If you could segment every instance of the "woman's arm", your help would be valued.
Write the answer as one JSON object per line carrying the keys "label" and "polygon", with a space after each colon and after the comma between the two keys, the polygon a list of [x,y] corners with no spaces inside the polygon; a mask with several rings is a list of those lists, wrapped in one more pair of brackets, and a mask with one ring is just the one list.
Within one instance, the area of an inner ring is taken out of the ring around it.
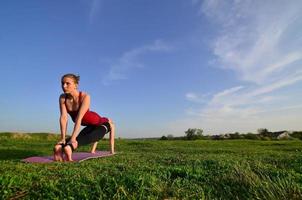
{"label": "woman's arm", "polygon": [[90,106],[90,97],[87,93],[84,97],[79,110],[77,118],[75,119],[75,123],[71,138],[71,142],[77,141],[76,140],[76,139],[79,133],[81,125],[81,122],[84,115],[88,110]]}
{"label": "woman's arm", "polygon": [[60,127],[61,135],[61,139],[59,143],[61,142],[65,143],[65,139],[67,128],[68,119],[66,106],[65,103],[65,96],[63,95],[61,95],[59,100],[60,112]]}

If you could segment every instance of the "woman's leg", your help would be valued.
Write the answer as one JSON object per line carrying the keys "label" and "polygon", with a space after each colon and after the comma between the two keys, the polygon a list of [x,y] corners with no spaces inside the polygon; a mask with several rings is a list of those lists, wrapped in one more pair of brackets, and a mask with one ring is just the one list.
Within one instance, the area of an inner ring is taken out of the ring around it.
{"label": "woman's leg", "polygon": [[72,153],[78,146],[78,142],[70,143],[70,139],[72,138],[69,138],[66,140],[66,144],[64,145],[63,150],[66,156],[65,159],[66,157],[66,161],[73,161],[72,158]]}
{"label": "woman's leg", "polygon": [[79,134],[77,138],[77,139],[79,146],[84,145],[85,145],[97,142],[102,139],[107,132],[109,132],[106,130],[108,130],[107,126],[101,125],[99,126],[88,126],[83,129]]}
{"label": "woman's leg", "polygon": [[63,145],[61,144],[56,144],[54,148],[54,161],[63,161]]}
{"label": "woman's leg", "polygon": [[92,148],[90,152],[93,153],[95,153],[98,142],[95,142],[92,144]]}
{"label": "woman's leg", "polygon": [[109,126],[103,127],[105,126],[102,125],[98,126],[88,126],[81,130],[81,131],[76,139],[77,141],[77,143],[75,143],[69,144],[69,139],[66,140],[66,144],[64,148],[64,152],[66,156],[66,160],[68,161],[72,161],[72,151],[78,147],[79,146],[95,143],[91,151],[95,150],[97,145],[97,141],[98,141],[103,138],[106,133]]}
{"label": "woman's leg", "polygon": [[[110,132],[109,138],[110,146],[110,150],[113,155],[114,153],[114,148],[115,128],[113,121],[110,118],[108,124],[104,124],[107,128],[107,132]],[[92,145],[91,153],[95,153],[95,152],[98,142],[94,142]]]}
{"label": "woman's leg", "polygon": [[97,141],[98,141],[103,138],[105,134],[109,132],[111,129],[111,128],[109,123],[105,123],[105,124],[97,126],[88,126],[81,130],[81,131],[76,139],[77,141],[77,143],[68,144],[69,140],[67,138],[66,142],[67,146],[66,144],[64,148],[64,154],[65,152],[67,161],[72,161],[72,151],[78,147],[79,146],[85,145],[89,144],[94,143],[92,148],[91,152],[95,152],[96,147],[97,145]]}
{"label": "woman's leg", "polygon": [[110,150],[113,155],[115,152],[114,148],[115,134],[115,126],[112,120],[110,119],[109,118],[110,130],[110,134],[109,138],[110,142]]}

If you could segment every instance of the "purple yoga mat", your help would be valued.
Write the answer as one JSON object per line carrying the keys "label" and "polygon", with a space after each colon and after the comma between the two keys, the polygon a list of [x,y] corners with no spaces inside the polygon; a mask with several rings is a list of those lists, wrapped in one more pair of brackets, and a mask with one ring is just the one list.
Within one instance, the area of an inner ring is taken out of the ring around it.
{"label": "purple yoga mat", "polygon": [[[108,151],[96,151],[96,153],[80,152],[75,152],[72,154],[72,158],[75,162],[79,162],[90,159],[94,158],[105,157],[115,155],[113,154],[112,154]],[[53,160],[53,156],[36,156],[34,157],[29,157],[22,160],[23,162],[34,163],[47,163],[56,162]]]}

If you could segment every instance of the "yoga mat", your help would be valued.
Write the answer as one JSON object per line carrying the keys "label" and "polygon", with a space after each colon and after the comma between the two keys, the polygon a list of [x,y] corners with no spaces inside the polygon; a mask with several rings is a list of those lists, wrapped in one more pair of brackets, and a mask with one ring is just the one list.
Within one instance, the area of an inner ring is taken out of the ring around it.
{"label": "yoga mat", "polygon": [[[96,151],[95,153],[81,152],[75,152],[72,154],[72,158],[74,162],[79,162],[90,159],[104,157],[112,156],[115,154],[112,154],[108,151]],[[33,157],[29,157],[22,160],[21,160],[22,162],[33,163],[47,163],[56,162],[53,160],[53,156],[37,156]]]}

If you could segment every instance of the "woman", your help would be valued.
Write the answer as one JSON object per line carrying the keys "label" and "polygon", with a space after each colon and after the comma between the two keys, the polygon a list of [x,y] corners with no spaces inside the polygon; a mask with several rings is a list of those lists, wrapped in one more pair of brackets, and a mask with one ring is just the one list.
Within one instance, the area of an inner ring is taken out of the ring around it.
{"label": "woman", "polygon": [[[98,141],[103,138],[106,133],[110,132],[110,149],[112,154],[114,154],[114,126],[111,120],[104,117],[100,117],[96,112],[89,111],[90,103],[90,95],[84,92],[78,91],[79,77],[73,74],[66,74],[61,78],[62,88],[64,93],[60,95],[59,101],[60,107],[60,122],[61,138],[59,142],[55,145],[54,150],[54,161],[63,161],[63,152],[65,153],[67,161],[72,161],[72,152],[79,146],[93,143],[92,145],[91,153],[95,153]],[[75,123],[71,137],[65,140],[67,128],[68,114],[70,115],[74,123]],[[86,126],[83,130],[80,130],[81,125]]]}

